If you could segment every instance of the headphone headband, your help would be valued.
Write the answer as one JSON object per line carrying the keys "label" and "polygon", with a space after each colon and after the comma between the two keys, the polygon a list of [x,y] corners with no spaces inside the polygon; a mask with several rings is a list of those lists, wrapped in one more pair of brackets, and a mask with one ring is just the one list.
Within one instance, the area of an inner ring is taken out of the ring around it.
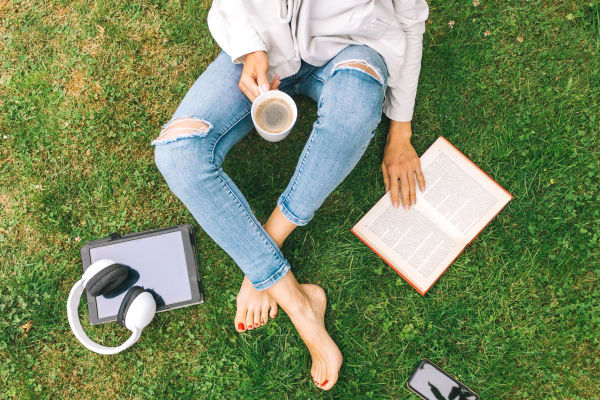
{"label": "headphone headband", "polygon": [[[88,349],[97,353],[108,355],[118,353],[133,345],[139,338],[141,334],[141,329],[134,329],[131,336],[121,345],[117,347],[109,347],[98,344],[91,340],[86,334],[83,329],[79,318],[78,309],[80,301],[86,282],[93,274],[89,275],[86,277],[84,272],[84,277],[75,284],[70,292],[67,303],[67,312],[69,323],[74,334],[79,341]],[[106,261],[112,261],[111,263],[102,263],[102,268],[98,269],[99,270],[114,263],[115,262],[111,260]],[[92,267],[91,265],[86,274]]]}
{"label": "headphone headband", "polygon": [[104,269],[112,265],[121,265],[121,264],[111,259],[101,259],[91,264],[86,270],[83,275],[81,279],[83,282],[83,286],[85,286],[89,280],[91,278],[99,272]]}

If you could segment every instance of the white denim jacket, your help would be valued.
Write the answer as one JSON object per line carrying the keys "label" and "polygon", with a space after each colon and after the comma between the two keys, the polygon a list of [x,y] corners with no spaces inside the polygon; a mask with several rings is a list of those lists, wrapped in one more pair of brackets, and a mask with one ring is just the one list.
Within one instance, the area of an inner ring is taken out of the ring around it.
{"label": "white denim jacket", "polygon": [[348,45],[357,44],[367,45],[380,54],[386,63],[388,75],[387,88],[383,111],[390,119],[398,121],[410,121],[412,117],[421,64],[422,38],[429,9],[425,0],[345,0],[341,1],[307,0],[214,0],[208,14],[208,25],[215,42],[237,63],[243,62],[246,53],[262,50],[267,53],[270,66],[267,74],[270,81],[276,73],[283,79],[299,71],[301,59],[315,66],[322,66]]}

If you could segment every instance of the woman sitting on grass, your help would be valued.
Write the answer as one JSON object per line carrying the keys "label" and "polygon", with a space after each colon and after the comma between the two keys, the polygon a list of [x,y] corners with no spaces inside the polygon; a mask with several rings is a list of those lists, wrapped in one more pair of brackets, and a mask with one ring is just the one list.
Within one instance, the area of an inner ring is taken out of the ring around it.
{"label": "woman sitting on grass", "polygon": [[[385,189],[390,191],[394,206],[410,207],[416,200],[416,180],[423,191],[425,186],[419,159],[410,141],[412,115],[421,62],[422,38],[429,8],[424,0],[356,0],[340,2],[320,2],[316,0],[299,0],[263,5],[261,1],[215,0],[208,14],[209,29],[222,51],[193,84],[172,117],[154,142],[156,164],[172,191],[186,206],[207,234],[229,254],[245,274],[237,299],[236,329],[240,332],[260,327],[276,316],[278,305],[285,310],[310,352],[313,361],[311,374],[316,385],[327,391],[336,383],[343,356],[325,329],[326,295],[319,285],[298,283],[280,249],[285,239],[297,226],[306,225],[327,197],[355,167],[373,136],[383,113],[391,120],[382,166]],[[318,118],[301,154],[292,178],[264,226],[258,221],[240,190],[220,167],[228,151],[252,129],[251,103],[259,94],[259,88],[266,90],[280,90],[290,95],[304,94],[318,103]]]}

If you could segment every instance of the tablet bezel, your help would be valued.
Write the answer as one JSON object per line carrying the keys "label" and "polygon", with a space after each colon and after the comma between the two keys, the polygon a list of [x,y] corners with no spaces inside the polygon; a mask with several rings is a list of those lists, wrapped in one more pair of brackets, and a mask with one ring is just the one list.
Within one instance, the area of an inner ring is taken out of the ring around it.
{"label": "tablet bezel", "polygon": [[[187,224],[130,234],[122,236],[114,234],[110,237],[92,241],[85,244],[80,250],[82,262],[84,272],[91,264],[91,260],[90,249],[113,244],[176,232],[181,232],[188,276],[192,298],[188,300],[157,307],[157,312],[160,312],[196,304],[200,304],[204,302],[199,278],[198,265],[196,251],[194,229],[191,225]],[[88,307],[88,312],[91,325],[96,325],[117,320],[117,315],[101,318],[98,317],[97,305],[95,297],[86,292]]]}

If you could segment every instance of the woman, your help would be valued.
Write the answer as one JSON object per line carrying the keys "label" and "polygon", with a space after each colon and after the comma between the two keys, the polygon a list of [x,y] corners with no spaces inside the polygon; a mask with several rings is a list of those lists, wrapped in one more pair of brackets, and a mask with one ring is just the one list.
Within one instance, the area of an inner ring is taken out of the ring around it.
{"label": "woman", "polygon": [[[280,249],[285,239],[297,226],[306,225],[326,198],[354,168],[373,136],[383,111],[391,120],[382,166],[384,182],[394,205],[407,208],[416,201],[416,181],[424,191],[425,185],[418,157],[410,142],[412,113],[420,68],[423,32],[429,9],[424,0],[356,0],[340,2],[322,2],[311,0],[279,2],[263,0],[215,0],[208,14],[208,24],[212,35],[223,50],[191,87],[174,114],[155,141],[155,161],[170,188],[189,210],[206,232],[230,255],[245,274],[237,299],[236,329],[240,332],[257,328],[276,316],[278,306],[284,309],[312,354],[311,376],[318,387],[328,391],[336,383],[343,356],[325,329],[324,316],[326,305],[325,293],[319,286],[298,283]],[[257,220],[243,195],[221,167],[227,152],[252,129],[251,103],[259,94],[258,86],[266,90],[276,88],[291,95],[301,93],[318,102],[318,117],[298,162],[293,176],[264,226]]]}

